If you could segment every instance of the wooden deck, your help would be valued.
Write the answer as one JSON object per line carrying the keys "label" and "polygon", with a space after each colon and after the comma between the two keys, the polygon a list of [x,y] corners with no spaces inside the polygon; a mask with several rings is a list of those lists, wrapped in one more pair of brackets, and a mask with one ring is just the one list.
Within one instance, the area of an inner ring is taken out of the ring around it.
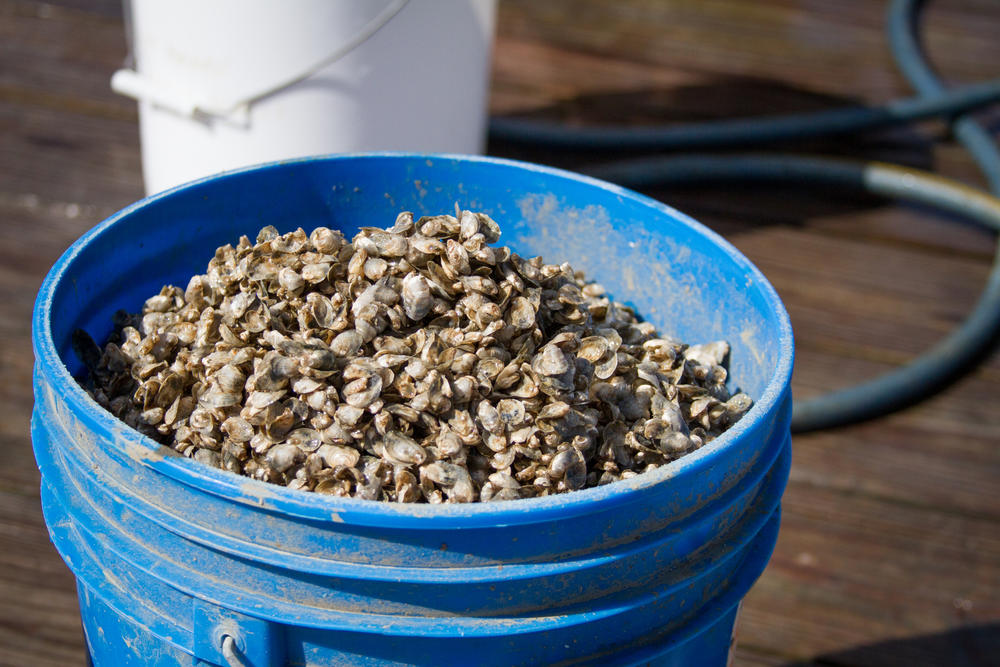
{"label": "wooden deck", "polygon": [[[779,542],[771,564],[742,606],[736,665],[937,666],[1000,665],[1000,355],[994,354],[969,375],[921,405],[870,423],[796,438]],[[119,0],[0,0],[0,404],[0,665],[49,667],[85,663],[73,578],[49,542],[38,502],[39,479],[30,447],[31,374],[30,313],[35,293],[47,269],[71,242],[104,217],[141,196],[136,106],[108,90],[109,75],[122,63],[125,50]],[[491,103],[497,113],[528,113],[580,123],[674,121],[813,109],[848,103],[879,103],[910,92],[892,64],[883,35],[885,2],[872,0],[627,0],[501,0]],[[993,258],[994,235],[914,209],[836,193],[708,188],[651,193],[719,230],[762,269],[788,304],[798,341],[793,391],[801,398],[856,382],[905,363],[946,334],[975,302]],[[1000,77],[1000,6],[993,0],[936,0],[927,15],[927,42],[938,70],[955,83]],[[977,184],[982,179],[938,122],[859,138],[786,146],[792,150],[903,161]],[[596,157],[494,144],[490,152],[578,169]],[[996,128],[1000,114],[985,115]]]}

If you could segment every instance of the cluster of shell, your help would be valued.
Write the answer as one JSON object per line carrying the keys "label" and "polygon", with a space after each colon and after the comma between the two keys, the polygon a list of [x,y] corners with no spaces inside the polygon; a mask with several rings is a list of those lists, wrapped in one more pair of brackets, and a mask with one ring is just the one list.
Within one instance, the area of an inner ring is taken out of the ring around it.
{"label": "cluster of shell", "polygon": [[726,390],[726,342],[689,346],[663,336],[568,265],[544,264],[541,258],[523,259],[506,247],[491,246],[500,236],[499,226],[485,214],[456,210],[456,214],[419,218],[402,212],[391,229],[364,228],[349,242],[340,232],[325,228],[282,234],[266,226],[252,244],[247,237],[218,249],[205,274],[192,277],[185,291],[170,285],[146,301],[141,315],[117,314],[115,332],[103,351],[90,342],[91,391],[98,402],[129,425],[203,463],[291,488],[359,498],[405,502],[469,502],[544,496],[608,483],[654,469],[704,445],[734,423],[752,404],[747,395]]}

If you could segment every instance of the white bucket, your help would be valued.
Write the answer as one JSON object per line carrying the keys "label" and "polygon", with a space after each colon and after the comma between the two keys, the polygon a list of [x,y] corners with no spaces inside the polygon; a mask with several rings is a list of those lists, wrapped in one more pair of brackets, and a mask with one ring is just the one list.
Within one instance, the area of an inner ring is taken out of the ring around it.
{"label": "white bucket", "polygon": [[139,99],[143,173],[148,194],[218,171],[266,161],[326,153],[385,150],[480,153],[484,145],[490,61],[497,0],[130,0],[132,52],[136,69],[121,69],[111,78],[114,90]]}

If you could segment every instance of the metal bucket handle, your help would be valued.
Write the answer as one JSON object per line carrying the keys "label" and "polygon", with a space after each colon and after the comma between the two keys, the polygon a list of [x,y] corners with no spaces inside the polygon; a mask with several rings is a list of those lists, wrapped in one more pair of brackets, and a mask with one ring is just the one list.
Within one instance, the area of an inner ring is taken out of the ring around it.
{"label": "metal bucket handle", "polygon": [[283,643],[280,634],[280,626],[263,619],[247,616],[204,600],[196,599],[193,608],[194,655],[198,660],[229,667],[268,667],[284,663]]}

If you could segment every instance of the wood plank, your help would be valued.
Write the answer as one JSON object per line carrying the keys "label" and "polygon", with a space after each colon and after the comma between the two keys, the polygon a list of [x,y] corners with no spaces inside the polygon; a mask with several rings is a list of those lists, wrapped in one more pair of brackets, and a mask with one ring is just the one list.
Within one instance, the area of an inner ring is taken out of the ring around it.
{"label": "wood plank", "polygon": [[734,654],[734,660],[733,665],[737,667],[787,667],[788,661],[786,657],[752,646],[746,646],[737,641]]}
{"label": "wood plank", "polygon": [[[627,59],[671,69],[705,69],[724,74],[749,73],[852,98],[858,96],[876,101],[907,93],[905,84],[892,68],[884,38],[886,2],[808,3],[808,8],[801,2],[744,3],[736,1],[705,1],[604,3],[599,0],[553,0],[540,7],[528,0],[506,1],[499,16],[499,31],[572,50]],[[1000,30],[1000,18],[988,3],[976,2],[934,3],[926,25],[927,38],[938,68],[960,81],[977,80],[996,75],[991,63],[980,56],[995,49],[995,36]]]}
{"label": "wood plank", "polygon": [[127,50],[118,7],[118,16],[108,16],[98,12],[88,12],[49,4],[19,0],[3,0],[0,5],[0,58],[5,65],[0,70],[0,101],[21,101],[33,105],[62,109],[79,114],[124,119],[134,123],[137,116],[134,101],[114,93],[110,88],[111,73],[123,65]]}
{"label": "wood plank", "polygon": [[0,100],[0,127],[8,130],[0,133],[0,150],[5,164],[12,165],[5,177],[4,190],[11,194],[34,194],[44,202],[56,201],[83,204],[123,206],[141,196],[140,166],[137,151],[137,128],[129,121],[110,122],[106,119],[39,107],[26,107]]}
{"label": "wood plank", "polygon": [[73,577],[49,541],[47,531],[41,521],[37,492],[31,497],[8,491],[0,479],[0,571],[0,589],[6,602],[0,606],[0,665],[70,665],[83,663],[83,642]]}
{"label": "wood plank", "polygon": [[795,438],[793,480],[821,489],[840,492],[847,499],[859,496],[910,507],[998,521],[1000,517],[1000,508],[983,500],[997,491],[997,480],[1000,469],[990,448],[995,445],[995,438],[983,437],[974,440],[952,434],[933,436],[921,429],[885,425],[884,421],[899,421],[891,418],[878,423],[852,429],[847,433],[827,433]]}
{"label": "wood plank", "polygon": [[[746,599],[741,618],[740,642],[747,650],[760,645],[764,650],[777,648],[791,660],[804,660],[820,654],[910,637],[912,649],[923,651],[917,660],[896,663],[888,650],[876,660],[832,664],[987,664],[958,662],[963,656],[960,646],[922,640],[958,625],[988,624],[998,616],[999,583],[993,572],[1000,544],[995,522],[971,519],[857,498],[846,501],[843,495],[792,482],[783,501],[782,533],[770,567]],[[940,563],[961,563],[961,567],[941,567]]]}

